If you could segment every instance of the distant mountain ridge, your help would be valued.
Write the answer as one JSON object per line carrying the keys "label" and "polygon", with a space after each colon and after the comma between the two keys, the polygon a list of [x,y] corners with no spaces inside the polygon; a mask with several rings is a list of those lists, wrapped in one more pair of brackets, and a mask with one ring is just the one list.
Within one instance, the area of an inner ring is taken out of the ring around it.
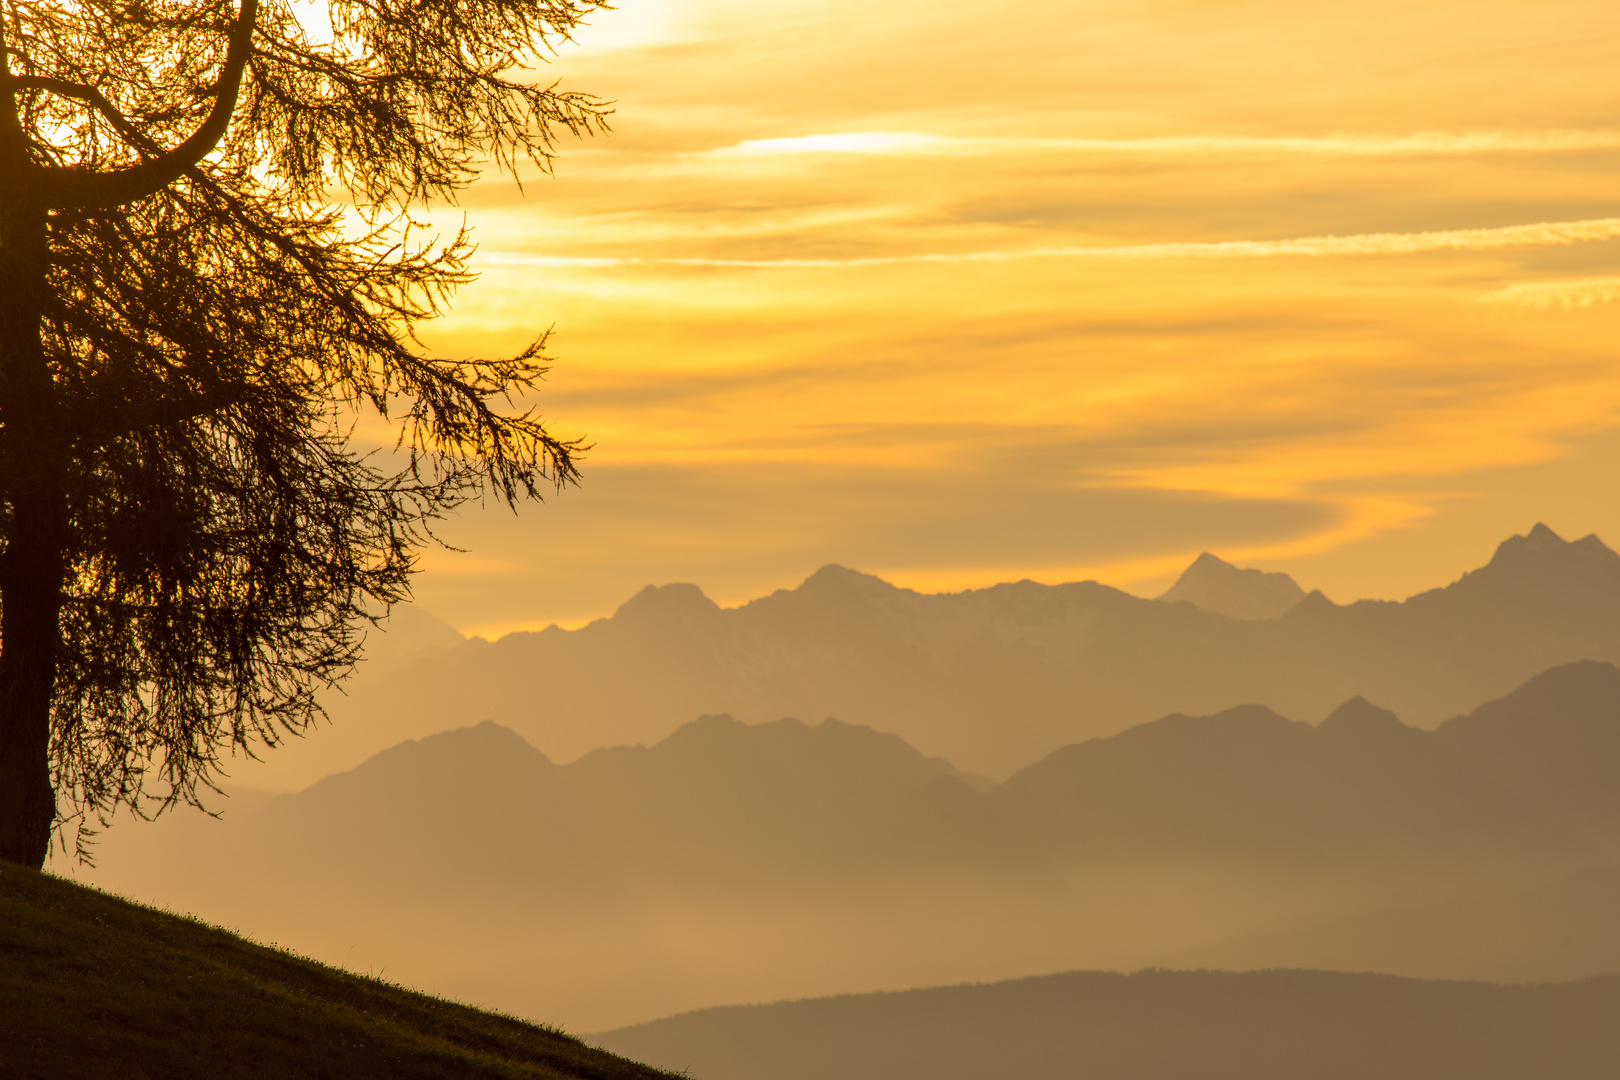
{"label": "distant mountain ridge", "polygon": [[724,610],[691,585],[648,586],[609,617],[572,632],[557,628],[465,643],[386,675],[362,676],[329,703],[337,723],[309,743],[279,749],[272,764],[314,779],[406,738],[496,718],[562,761],[602,746],[658,742],[695,715],[724,713],[752,723],[788,716],[834,717],[898,734],[923,752],[997,778],[1067,743],[1115,732],[1169,713],[1210,714],[1247,702],[1264,702],[1284,715],[1315,719],[1357,694],[1392,709],[1406,721],[1424,728],[1506,693],[1539,671],[1578,659],[1620,661],[1620,558],[1594,536],[1567,543],[1540,525],[1501,544],[1490,562],[1453,583],[1400,602],[1362,601],[1342,607],[1313,592],[1273,619],[1237,619],[1193,606],[1138,598],[1093,582],[1049,586],[1026,581],[952,594],[920,594],[838,566],[823,567],[800,586]]}
{"label": "distant mountain ridge", "polygon": [[[1227,959],[1297,949],[1354,957],[1367,933],[1328,925],[1350,915],[1552,881],[1620,861],[1620,801],[1612,769],[1620,741],[1620,668],[1585,660],[1546,671],[1505,697],[1426,732],[1357,697],[1314,727],[1253,704],[1198,718],[1180,714],[1057,750],[996,785],[919,752],[897,736],[829,719],[813,727],[790,718],[757,725],[707,715],[653,746],[604,749],[559,766],[512,731],[490,722],[402,744],[298,794],[279,796],[227,822],[193,822],[172,846],[125,846],[121,828],[109,835],[96,881],[222,922],[261,927],[311,951],[351,949],[364,940],[409,941],[417,978],[464,987],[480,1001],[567,1018],[599,978],[594,1016],[650,1015],[716,998],[827,987],[905,978],[907,984],[1057,963],[1124,965],[1221,946]],[[1447,954],[1470,953],[1469,976],[1521,977],[1525,971],[1594,974],[1580,959],[1620,956],[1620,923],[1582,916],[1583,953],[1563,958],[1549,941],[1493,931],[1489,904]],[[782,980],[739,989],[733,953]],[[569,999],[546,999],[537,972],[567,969]],[[1285,916],[1313,924],[1285,941],[1267,929]],[[1510,910],[1556,909],[1567,893],[1554,892]],[[1426,925],[1421,910],[1397,925]]]}
{"label": "distant mountain ridge", "polygon": [[1158,957],[1157,964],[1180,969],[1262,970],[1281,968],[1319,968],[1447,978],[1510,978],[1518,981],[1546,982],[1620,970],[1620,931],[1614,913],[1620,910],[1620,862],[1546,880],[1469,894],[1444,896],[1331,915],[1309,911],[1263,924],[1231,938]]}
{"label": "distant mountain ridge", "polygon": [[1173,715],[1114,736],[1065,747],[1014,774],[1001,789],[1036,792],[1050,815],[1084,823],[1093,840],[1134,856],[1178,846],[1206,852],[1237,842],[1293,860],[1426,846],[1431,853],[1460,850],[1487,834],[1544,846],[1554,834],[1578,843],[1595,828],[1605,844],[1620,840],[1620,784],[1613,769],[1620,760],[1620,670],[1608,663],[1581,661],[1544,671],[1508,695],[1428,731],[1406,726],[1393,714],[1356,696],[1315,726],[1285,719],[1263,706],[1241,706],[1207,718]]}
{"label": "distant mountain ridge", "polygon": [[1586,660],[1546,671],[1503,698],[1425,732],[1356,697],[1315,727],[1252,704],[1199,718],[1178,714],[1055,751],[997,785],[921,753],[897,736],[830,719],[812,727],[792,718],[755,725],[712,714],[687,724],[653,747],[610,747],[558,766],[506,727],[489,722],[400,745],[303,793],[276,798],[248,819],[294,851],[345,850],[419,842],[438,833],[469,862],[479,849],[451,838],[468,834],[443,801],[488,823],[488,843],[556,868],[566,840],[593,862],[607,853],[620,873],[664,886],[679,880],[762,880],[781,874],[847,880],[853,875],[958,872],[974,866],[1005,870],[1009,857],[1047,866],[1227,856],[1297,866],[1315,860],[1376,857],[1461,858],[1471,852],[1620,850],[1620,667]]}

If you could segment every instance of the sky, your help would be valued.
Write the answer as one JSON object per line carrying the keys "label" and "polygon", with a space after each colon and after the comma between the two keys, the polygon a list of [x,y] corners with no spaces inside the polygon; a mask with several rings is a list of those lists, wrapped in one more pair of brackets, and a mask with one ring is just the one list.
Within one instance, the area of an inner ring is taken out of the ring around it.
{"label": "sky", "polygon": [[1619,545],[1620,330],[1620,9],[1602,0],[1373,0],[1357,5],[1239,0],[1009,0],[992,8],[958,1],[625,0],[562,45],[541,77],[615,101],[611,135],[562,145],[553,176],[484,177],[455,206],[426,215],[442,230],[473,226],[480,276],[423,338],[445,355],[513,354],[549,327],[554,368],[535,403],[555,434],[589,440],[582,484],[521,512],[473,507],[441,530],[458,551],[428,550],[415,588],[419,605],[465,632],[487,636],[604,616],[646,584],[689,581],[727,606],[794,584],[831,561],[925,591],[1090,579],[1153,596],[1201,551],[1291,575],[1336,600],[1408,596],[1485,562],[1497,542],[1542,520],[1569,539],[1594,531]]}

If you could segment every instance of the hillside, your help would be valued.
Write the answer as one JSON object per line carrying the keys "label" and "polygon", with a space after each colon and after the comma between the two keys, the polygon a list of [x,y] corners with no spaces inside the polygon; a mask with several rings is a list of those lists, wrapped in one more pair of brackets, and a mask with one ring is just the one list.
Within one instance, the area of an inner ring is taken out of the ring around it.
{"label": "hillside", "polygon": [[459,1078],[579,1078],[583,1080],[653,1080],[670,1075],[614,1057],[554,1031],[406,990],[255,944],[225,931],[140,906],[10,864],[0,867],[0,1074],[8,1078],[154,1080],[311,1077],[337,1080]]}
{"label": "hillside", "polygon": [[[1445,952],[1410,950],[1409,974],[1452,974],[1449,956],[1469,956],[1468,974],[1504,979],[1608,972],[1608,952],[1564,948],[1561,937],[1519,932],[1530,910],[1489,900],[1620,861],[1620,810],[1611,769],[1620,732],[1620,668],[1588,661],[1548,670],[1504,698],[1426,732],[1357,697],[1314,727],[1251,704],[1201,718],[1176,715],[1058,750],[997,785],[924,755],[896,736],[837,721],[746,723],[705,716],[651,747],[615,747],[559,766],[511,730],[490,722],[402,744],[302,792],[226,809],[226,821],[192,818],[112,830],[91,880],[257,931],[342,962],[381,963],[418,982],[529,1014],[592,1028],[713,1002],[1020,974],[1053,966],[1141,966],[1231,942],[1220,963],[1283,955],[1272,940],[1350,918],[1395,928],[1378,913],[1479,900],[1481,916],[1455,922]],[[1351,965],[1369,938],[1350,935],[1359,945],[1314,953]]]}
{"label": "hillside", "polygon": [[1251,973],[1145,971],[1130,975],[1080,972],[995,983],[710,1009],[592,1036],[606,1046],[713,1080],[1183,1080],[1502,1080],[1611,1078],[1620,1070],[1620,976],[1564,984],[1526,985],[1418,981],[1380,975],[1285,971]]}
{"label": "hillside", "polygon": [[1257,701],[1295,719],[1315,721],[1357,694],[1425,729],[1507,692],[1547,667],[1582,659],[1620,661],[1620,558],[1594,536],[1570,543],[1539,526],[1500,545],[1490,563],[1447,586],[1405,600],[1338,605],[1311,593],[1275,618],[1236,618],[1187,603],[1142,599],[1093,582],[1049,586],[1026,581],[955,594],[920,594],[842,567],[826,566],[799,586],[726,610],[692,585],[649,586],[609,617],[570,632],[558,628],[451,645],[402,667],[365,673],[329,703],[337,723],[239,775],[247,786],[270,785],[254,777],[301,778],[298,787],[401,741],[493,718],[564,762],[606,745],[658,742],[694,716],[725,713],[752,724],[794,715],[812,721],[828,716],[898,734],[924,753],[998,779],[1066,744],[1117,732],[1170,713],[1208,714]]}

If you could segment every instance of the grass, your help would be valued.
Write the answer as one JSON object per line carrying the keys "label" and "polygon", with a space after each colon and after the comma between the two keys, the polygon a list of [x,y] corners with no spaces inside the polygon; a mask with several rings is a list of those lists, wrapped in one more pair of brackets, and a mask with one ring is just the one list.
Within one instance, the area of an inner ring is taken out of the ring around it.
{"label": "grass", "polygon": [[596,1050],[558,1031],[432,997],[259,945],[221,929],[142,906],[22,867],[0,863],[0,1078],[227,1080],[276,1077],[410,1080],[436,1078],[585,1078],[589,1080],[656,1080],[673,1075]]}

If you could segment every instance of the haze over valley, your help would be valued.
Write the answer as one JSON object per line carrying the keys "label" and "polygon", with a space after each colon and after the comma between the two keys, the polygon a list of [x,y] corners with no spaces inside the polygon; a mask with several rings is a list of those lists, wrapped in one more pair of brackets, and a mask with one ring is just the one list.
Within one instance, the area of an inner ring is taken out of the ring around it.
{"label": "haze over valley", "polygon": [[1401,1080],[1510,1080],[1531,1075],[1596,1080],[1611,1074],[1620,1039],[1611,1017],[1620,1005],[1620,980],[1613,977],[1559,985],[1513,986],[1409,981],[1381,975],[1280,971],[1251,973],[1145,971],[1129,975],[1080,972],[997,983],[704,1010],[602,1035],[606,1047],[644,1060],[693,1063],[713,1080],[809,1080],[830,1075],[865,1080],[907,1075],[953,1080],[1002,1077],[1050,1080],[1076,1076],[1126,1076],[1143,1080],[1175,1080],[1193,1076],[1215,1080],[1361,1080],[1369,1075]]}
{"label": "haze over valley", "polygon": [[[1406,602],[1337,606],[1310,594],[1270,618],[1234,617],[1174,599],[1144,600],[1096,585],[1012,585],[959,595],[916,595],[837,567],[743,609],[718,609],[690,587],[650,589],[591,627],[470,643],[418,619],[344,704],[402,710],[394,744],[291,794],[237,792],[218,821],[194,815],[120,825],[105,837],[89,880],[247,930],[328,960],[580,1030],[603,1030],[709,1005],[1011,978],[1070,969],[1311,967],[1447,979],[1564,980],[1620,969],[1620,792],[1612,778],[1620,755],[1619,558],[1596,538],[1567,543],[1541,527],[1504,542],[1488,566]],[[1202,558],[1178,588],[1224,603],[1277,596],[1275,582]],[[583,739],[563,706],[586,699],[587,678],[606,689],[594,714],[604,744],[581,753],[550,752],[542,735]],[[842,704],[837,720],[724,715],[726,704],[793,700]],[[1032,749],[1022,760],[971,753],[1005,733]],[[636,717],[663,698],[684,699],[695,715]],[[1003,691],[1017,704],[971,710]],[[313,753],[342,723],[299,748]]]}

